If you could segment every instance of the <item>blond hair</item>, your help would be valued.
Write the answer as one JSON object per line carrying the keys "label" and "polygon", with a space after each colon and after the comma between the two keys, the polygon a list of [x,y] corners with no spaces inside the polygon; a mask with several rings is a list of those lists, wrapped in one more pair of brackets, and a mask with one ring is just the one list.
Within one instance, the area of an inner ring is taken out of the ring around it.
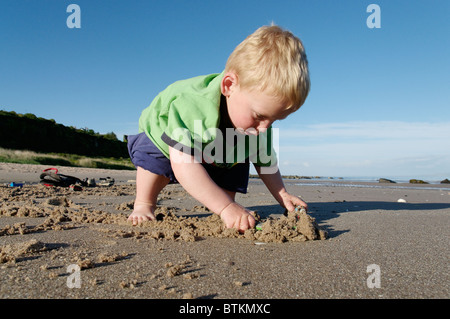
{"label": "blond hair", "polygon": [[228,59],[225,69],[225,72],[233,71],[238,77],[238,82],[241,89],[258,90],[277,97],[287,104],[287,108],[294,112],[304,103],[310,88],[310,83],[307,57],[302,42],[290,32],[272,24],[271,26],[263,26],[258,29],[237,46]]}

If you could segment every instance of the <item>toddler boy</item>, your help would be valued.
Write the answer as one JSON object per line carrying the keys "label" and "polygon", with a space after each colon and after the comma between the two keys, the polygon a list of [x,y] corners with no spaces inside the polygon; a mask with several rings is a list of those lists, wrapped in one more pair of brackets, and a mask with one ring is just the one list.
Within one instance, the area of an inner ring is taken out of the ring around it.
{"label": "toddler boy", "polygon": [[142,113],[139,122],[139,134],[128,137],[128,148],[132,161],[137,168],[136,185],[136,196],[133,213],[127,218],[135,225],[147,220],[154,220],[158,193],[169,183],[180,183],[186,191],[212,211],[220,216],[227,228],[235,228],[242,232],[255,226],[255,221],[250,211],[235,202],[236,192],[246,193],[249,179],[249,162],[251,161],[263,182],[280,205],[291,211],[298,205],[307,207],[306,203],[299,198],[287,192],[278,169],[276,154],[272,145],[272,131],[271,126],[274,121],[283,119],[300,108],[308,94],[310,85],[307,58],[301,41],[290,32],[273,25],[261,27],[239,44],[230,56],[223,72],[175,82],[160,93]]}

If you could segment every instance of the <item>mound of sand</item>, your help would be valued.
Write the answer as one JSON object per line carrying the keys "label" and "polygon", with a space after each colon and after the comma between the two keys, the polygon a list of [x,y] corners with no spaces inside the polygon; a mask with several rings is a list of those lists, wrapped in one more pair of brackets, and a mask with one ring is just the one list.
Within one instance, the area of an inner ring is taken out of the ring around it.
{"label": "mound of sand", "polygon": [[[132,227],[127,220],[128,215],[132,209],[132,203],[124,202],[116,206],[117,212],[113,213],[98,209],[99,204],[94,208],[88,208],[74,203],[69,197],[74,193],[64,188],[50,188],[40,185],[34,185],[21,188],[0,188],[0,198],[6,199],[0,207],[0,215],[20,217],[46,217],[45,222],[35,226],[28,226],[24,223],[6,226],[0,229],[0,235],[21,234],[45,230],[61,230],[73,228],[78,223],[112,224],[123,227],[116,229],[108,229],[102,230],[117,237],[128,237],[147,238],[184,241],[195,241],[206,237],[231,238],[239,238],[262,242],[273,242],[302,241],[322,239],[326,239],[327,233],[320,228],[315,221],[304,209],[287,213],[279,219],[268,218],[260,222],[260,229],[250,229],[241,234],[235,229],[226,229],[219,216],[212,214],[200,217],[177,215],[176,208],[161,206],[155,212],[156,220],[144,223],[137,227]],[[133,187],[129,185],[123,185],[100,189],[96,188],[83,190],[86,196],[94,195],[101,199],[101,194],[119,196],[133,193]],[[196,206],[192,209],[205,215],[205,208],[201,206]],[[255,217],[260,220],[259,216]]]}
{"label": "mound of sand", "polygon": [[250,229],[241,234],[235,229],[226,229],[219,216],[212,214],[206,217],[186,217],[177,215],[169,209],[164,208],[157,209],[156,220],[143,224],[143,229],[150,228],[149,236],[156,239],[165,239],[193,241],[206,237],[233,238],[240,238],[264,242],[276,242],[280,243],[290,241],[303,241],[321,239],[326,239],[327,235],[326,231],[319,228],[314,218],[307,214],[304,208],[298,211],[290,212],[278,219],[268,218],[260,222],[261,230]]}

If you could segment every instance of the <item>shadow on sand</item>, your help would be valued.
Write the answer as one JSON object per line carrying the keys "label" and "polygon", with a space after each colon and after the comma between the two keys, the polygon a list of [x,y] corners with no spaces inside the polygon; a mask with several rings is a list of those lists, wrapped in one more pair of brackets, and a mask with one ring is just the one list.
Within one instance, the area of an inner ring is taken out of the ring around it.
{"label": "shadow on sand", "polygon": [[[342,214],[356,212],[379,210],[390,211],[400,211],[404,210],[413,211],[420,211],[444,209],[450,209],[450,203],[404,203],[377,201],[337,201],[335,202],[308,202],[308,214],[315,218],[319,226],[328,232],[329,238],[336,237],[342,234],[351,231],[349,230],[334,230],[331,225],[327,225],[327,221],[338,217]],[[246,208],[256,211],[262,218],[284,214],[284,209],[279,205],[262,205],[260,206],[251,206]]]}

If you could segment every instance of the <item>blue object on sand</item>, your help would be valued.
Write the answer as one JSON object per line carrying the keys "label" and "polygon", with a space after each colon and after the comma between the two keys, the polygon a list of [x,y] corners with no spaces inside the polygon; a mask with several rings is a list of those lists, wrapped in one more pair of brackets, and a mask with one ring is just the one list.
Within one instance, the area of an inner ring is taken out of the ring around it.
{"label": "blue object on sand", "polygon": [[9,187],[21,187],[25,184],[22,183],[19,183],[11,182],[9,185]]}

